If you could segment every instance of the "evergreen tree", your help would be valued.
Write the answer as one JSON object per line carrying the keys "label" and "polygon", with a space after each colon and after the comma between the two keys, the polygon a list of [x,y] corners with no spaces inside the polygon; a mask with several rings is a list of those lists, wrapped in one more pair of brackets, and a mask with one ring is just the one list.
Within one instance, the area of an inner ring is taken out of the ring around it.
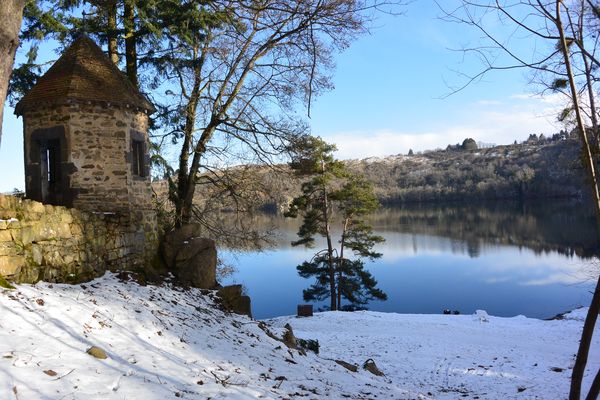
{"label": "evergreen tree", "polygon": [[[371,186],[364,178],[350,173],[343,164],[332,156],[336,146],[325,143],[322,139],[313,137],[304,137],[295,148],[296,155],[290,165],[295,173],[308,179],[302,186],[302,194],[294,199],[286,213],[287,218],[302,216],[302,223],[298,232],[299,240],[292,242],[293,246],[303,245],[309,247],[314,246],[316,236],[321,236],[326,240],[327,248],[317,252],[310,261],[306,261],[297,267],[300,276],[307,278],[315,277],[315,282],[303,292],[305,301],[315,301],[330,298],[330,310],[341,309],[342,297],[351,303],[342,308],[354,309],[362,307],[369,301],[375,299],[386,300],[386,294],[376,287],[377,283],[369,271],[365,270],[363,258],[374,259],[382,255],[373,251],[374,245],[384,241],[382,237],[373,234],[371,226],[364,221],[364,216],[377,209],[379,205]],[[338,223],[341,232],[338,249],[333,243],[333,227]],[[348,251],[357,258],[353,259],[347,257]]]}

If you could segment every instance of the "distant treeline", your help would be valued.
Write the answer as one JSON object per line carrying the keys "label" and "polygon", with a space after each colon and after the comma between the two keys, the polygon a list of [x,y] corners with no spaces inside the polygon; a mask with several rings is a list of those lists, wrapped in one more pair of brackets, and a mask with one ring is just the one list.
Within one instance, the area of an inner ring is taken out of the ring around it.
{"label": "distant treeline", "polygon": [[[580,198],[588,196],[585,173],[581,163],[581,147],[578,140],[564,133],[547,137],[532,135],[524,142],[507,145],[479,147],[472,139],[466,139],[462,145],[450,145],[444,150],[437,150],[378,158],[346,161],[351,170],[363,174],[373,183],[377,196],[384,205],[427,202],[468,202],[503,199],[520,200],[542,198]],[[291,199],[299,193],[300,183],[286,166],[280,166],[274,169],[256,166],[247,166],[227,171],[227,184],[223,190],[216,190],[209,185],[199,185],[196,194],[196,203],[213,203],[217,197],[219,207],[225,210],[235,208],[234,203],[227,201],[227,192],[236,187],[252,198],[255,208],[273,212],[283,211]],[[160,181],[153,184],[160,197],[166,196],[166,184]]]}
{"label": "distant treeline", "polygon": [[580,143],[575,139],[557,134],[550,138],[532,136],[525,143],[484,148],[465,149],[464,146],[450,146],[445,150],[430,151],[408,156],[394,156],[381,159],[371,159],[350,162],[354,169],[362,173],[374,184],[378,196],[383,203],[395,203],[464,201],[502,199],[520,199],[562,197],[580,197],[586,195],[585,175],[580,159]]}

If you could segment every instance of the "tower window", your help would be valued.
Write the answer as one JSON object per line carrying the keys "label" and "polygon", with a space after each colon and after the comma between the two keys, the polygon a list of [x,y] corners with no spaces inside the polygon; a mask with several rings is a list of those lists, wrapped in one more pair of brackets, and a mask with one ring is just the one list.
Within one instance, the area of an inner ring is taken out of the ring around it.
{"label": "tower window", "polygon": [[132,142],[132,169],[133,175],[143,177],[145,176],[145,159],[144,142],[140,140],[135,140],[135,138]]}

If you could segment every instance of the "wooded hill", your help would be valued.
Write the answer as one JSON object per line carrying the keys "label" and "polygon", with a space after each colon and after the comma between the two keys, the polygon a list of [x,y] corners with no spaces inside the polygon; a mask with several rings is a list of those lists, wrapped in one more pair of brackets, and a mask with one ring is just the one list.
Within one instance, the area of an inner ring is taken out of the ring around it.
{"label": "wooded hill", "polygon": [[585,193],[584,171],[580,161],[580,143],[575,139],[530,139],[524,143],[469,150],[453,147],[446,150],[428,151],[421,154],[406,156],[400,155],[377,159],[373,158],[357,161],[349,161],[353,169],[364,174],[374,185],[378,196],[383,203],[402,203],[432,201],[450,201],[563,197],[580,197]]}
{"label": "wooded hill", "polygon": [[[562,198],[572,197],[579,198],[587,196],[584,171],[580,159],[580,145],[577,139],[556,135],[552,138],[545,139],[531,138],[524,143],[466,150],[460,146],[450,146],[445,150],[426,151],[422,153],[345,161],[352,171],[364,174],[373,184],[377,196],[384,205],[425,202],[444,202],[507,199]],[[224,198],[233,190],[244,193],[257,208],[274,212],[283,210],[292,198],[299,193],[300,181],[292,175],[286,165],[273,168],[252,166],[237,167],[227,172],[220,190],[203,188],[213,185],[199,185],[196,195],[196,203],[206,203],[218,198],[218,204],[223,210],[235,206]],[[159,196],[165,196],[167,185],[160,181],[153,184]]]}

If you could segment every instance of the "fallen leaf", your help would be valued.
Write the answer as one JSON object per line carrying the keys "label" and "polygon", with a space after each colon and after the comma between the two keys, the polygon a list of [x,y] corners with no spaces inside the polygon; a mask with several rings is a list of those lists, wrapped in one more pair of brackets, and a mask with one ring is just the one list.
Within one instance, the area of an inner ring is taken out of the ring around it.
{"label": "fallen leaf", "polygon": [[57,372],[56,372],[52,370],[44,370],[43,372],[47,375],[52,377],[57,375]]}

